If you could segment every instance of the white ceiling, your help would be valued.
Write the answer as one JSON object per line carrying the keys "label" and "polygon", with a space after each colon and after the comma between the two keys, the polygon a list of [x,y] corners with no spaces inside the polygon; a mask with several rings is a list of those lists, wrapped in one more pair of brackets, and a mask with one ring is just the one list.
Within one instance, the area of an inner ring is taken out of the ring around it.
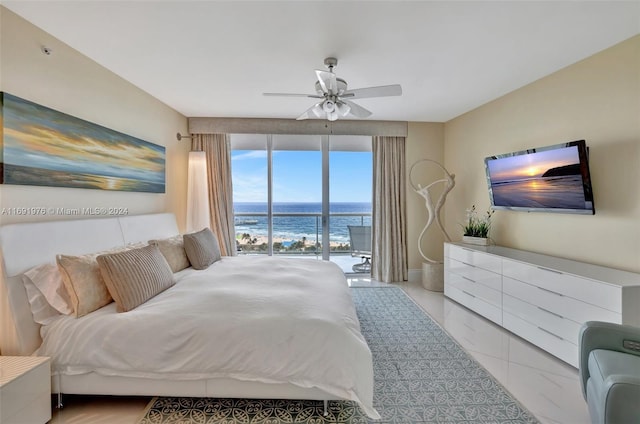
{"label": "white ceiling", "polygon": [[498,97],[611,46],[640,32],[640,1],[287,1],[78,1],[1,1],[6,7],[162,101],[186,116],[294,118],[313,104],[313,99],[263,97],[262,92],[314,93],[315,69],[324,69],[323,58],[333,55],[340,60],[335,72],[353,88],[399,83],[403,88],[403,96],[378,99],[362,99],[357,102],[373,112],[372,119],[444,122]]}

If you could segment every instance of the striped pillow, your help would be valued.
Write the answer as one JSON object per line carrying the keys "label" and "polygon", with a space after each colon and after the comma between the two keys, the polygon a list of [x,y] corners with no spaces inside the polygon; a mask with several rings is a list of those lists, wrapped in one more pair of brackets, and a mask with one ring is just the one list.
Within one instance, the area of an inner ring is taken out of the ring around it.
{"label": "striped pillow", "polygon": [[187,234],[183,236],[185,250],[190,263],[194,269],[200,270],[205,269],[215,262],[221,259],[221,253],[217,238],[209,228],[206,228],[198,232]]}
{"label": "striped pillow", "polygon": [[130,311],[175,284],[171,268],[157,246],[149,245],[144,247],[123,252],[97,256],[97,261],[100,268],[100,272],[109,291],[117,305],[117,311],[122,312]]}

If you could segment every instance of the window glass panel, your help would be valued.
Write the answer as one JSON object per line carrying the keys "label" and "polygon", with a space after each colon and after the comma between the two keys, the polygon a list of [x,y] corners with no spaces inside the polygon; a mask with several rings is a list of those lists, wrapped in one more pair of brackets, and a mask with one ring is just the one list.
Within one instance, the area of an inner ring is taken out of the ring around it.
{"label": "window glass panel", "polygon": [[350,256],[350,243],[348,226],[371,226],[372,176],[372,164],[371,137],[347,136],[331,136],[330,140],[329,173],[330,195],[330,232],[331,260],[341,263],[342,267],[348,272],[353,264],[360,262],[361,258],[356,256],[349,261],[347,260]]}
{"label": "window glass panel", "polygon": [[304,254],[316,254],[320,252],[322,229],[321,213],[322,197],[322,166],[321,137],[305,135],[273,135],[273,155],[272,159],[273,167],[273,254],[299,255]]}
{"label": "window glass panel", "polygon": [[267,215],[268,185],[267,136],[251,134],[232,134],[230,138],[232,151],[231,155],[232,165],[233,192],[236,238],[236,243],[241,254],[254,253],[267,254],[268,239],[268,219]]}

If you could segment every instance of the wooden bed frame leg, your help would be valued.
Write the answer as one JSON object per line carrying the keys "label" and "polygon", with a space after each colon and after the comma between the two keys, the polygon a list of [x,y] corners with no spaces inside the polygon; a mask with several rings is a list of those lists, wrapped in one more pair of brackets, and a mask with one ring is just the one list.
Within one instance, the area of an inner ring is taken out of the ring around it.
{"label": "wooden bed frame leg", "polygon": [[324,401],[324,410],[323,414],[325,417],[328,416],[328,400],[324,400],[323,403]]}

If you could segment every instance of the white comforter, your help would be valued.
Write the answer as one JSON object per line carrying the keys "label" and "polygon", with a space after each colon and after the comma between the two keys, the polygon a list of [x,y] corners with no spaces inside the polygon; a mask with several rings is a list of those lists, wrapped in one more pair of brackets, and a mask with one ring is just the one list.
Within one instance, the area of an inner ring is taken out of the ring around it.
{"label": "white comforter", "polygon": [[81,374],[89,372],[115,376],[159,378],[170,373],[172,379],[202,379],[223,377],[249,381],[288,383],[303,387],[316,387],[337,397],[356,401],[370,417],[379,417],[372,406],[373,390],[373,377],[371,353],[360,331],[355,309],[342,271],[333,263],[313,260],[260,257],[225,257],[204,271],[189,269],[176,273],[176,285],[127,313],[116,313],[113,303],[82,318],[62,317],[42,328],[43,344],[35,354],[52,357],[54,374]]}

